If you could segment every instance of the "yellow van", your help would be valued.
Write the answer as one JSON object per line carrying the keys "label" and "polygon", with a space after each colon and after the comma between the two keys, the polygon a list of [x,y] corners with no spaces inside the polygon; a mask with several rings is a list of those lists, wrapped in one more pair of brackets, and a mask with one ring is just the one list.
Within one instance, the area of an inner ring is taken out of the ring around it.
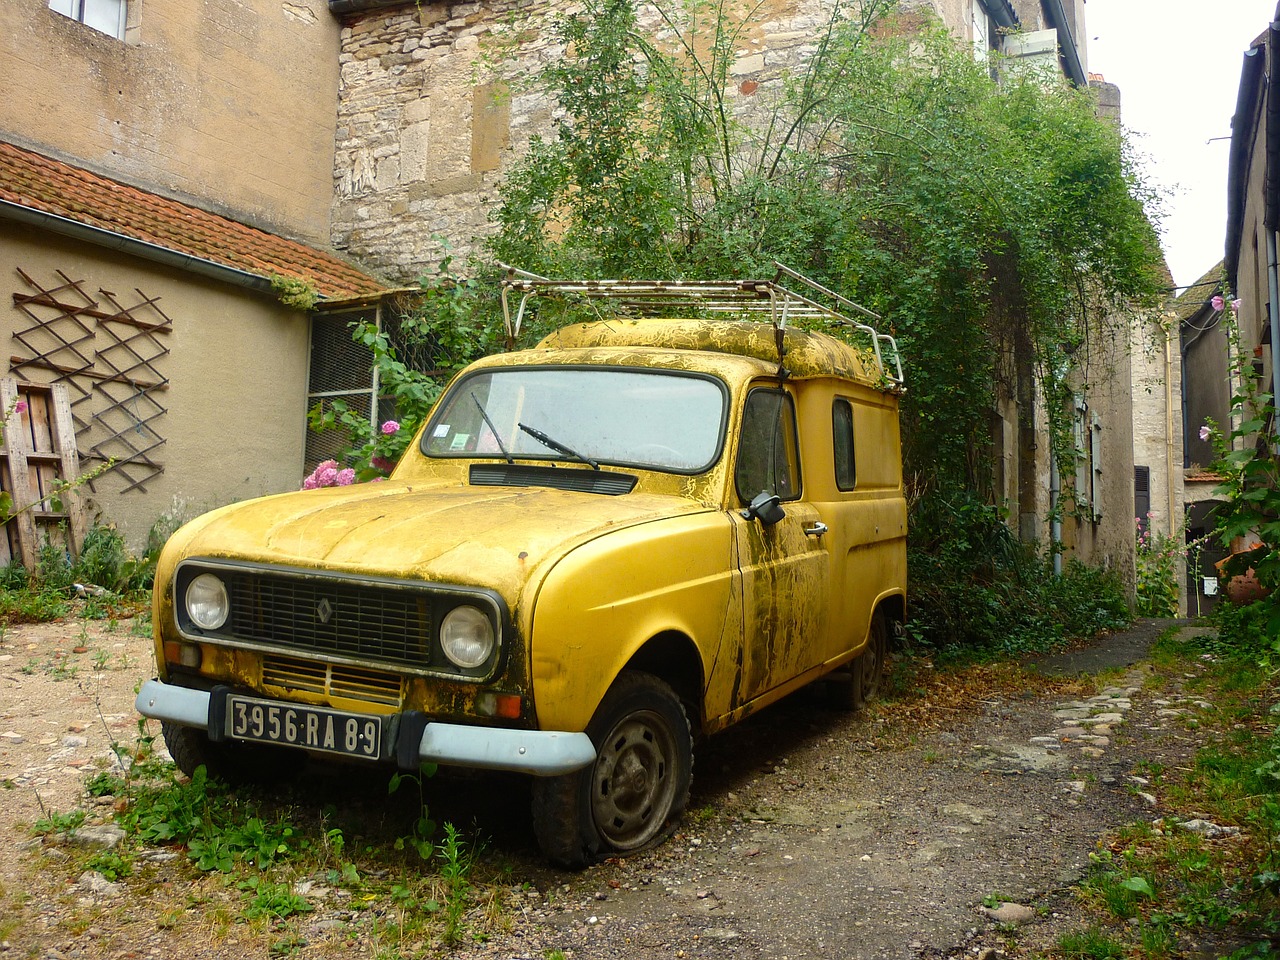
{"label": "yellow van", "polygon": [[[503,293],[513,333],[531,297],[586,299],[603,318],[554,332],[534,348],[484,358],[455,377],[388,481],[283,494],[218,509],[185,526],[167,543],[156,575],[154,620],[158,678],[142,685],[138,712],[159,720],[174,761],[188,774],[203,763],[213,774],[245,778],[305,757],[415,770],[422,761],[532,774],[535,831],[548,858],[570,867],[648,847],[668,836],[689,798],[694,738],[712,734],[821,676],[842,677],[842,697],[854,706],[875,693],[890,632],[905,619],[906,527],[898,417],[902,375],[894,340],[848,315],[861,309],[781,268],[774,280],[676,284],[549,281],[512,271]],[[796,325],[846,327],[857,346]]]}

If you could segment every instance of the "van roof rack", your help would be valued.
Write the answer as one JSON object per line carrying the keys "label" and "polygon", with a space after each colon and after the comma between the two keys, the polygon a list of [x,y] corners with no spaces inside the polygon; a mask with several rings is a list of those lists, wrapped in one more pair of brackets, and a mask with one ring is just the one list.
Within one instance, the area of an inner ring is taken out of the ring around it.
{"label": "van roof rack", "polygon": [[[847,327],[867,337],[880,375],[902,388],[904,380],[900,354],[894,337],[882,333],[863,320],[852,319],[849,313],[870,321],[883,318],[822,285],[775,261],[776,274],[772,280],[692,281],[553,280],[498,262],[506,272],[501,294],[508,345],[518,337],[529,297],[541,295],[606,300],[622,315],[674,318],[683,307],[694,315],[721,317],[745,317],[770,322],[776,330],[781,364],[783,331],[794,320],[815,320]],[[513,317],[507,294],[513,291],[522,295]],[[803,294],[781,285],[784,278],[806,288]],[[833,305],[828,306],[814,298],[823,298]]]}

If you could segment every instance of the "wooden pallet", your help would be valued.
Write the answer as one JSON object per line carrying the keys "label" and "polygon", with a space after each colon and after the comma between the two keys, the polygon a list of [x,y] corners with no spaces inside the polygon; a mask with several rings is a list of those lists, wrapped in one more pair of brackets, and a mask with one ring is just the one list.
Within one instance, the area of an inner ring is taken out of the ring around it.
{"label": "wooden pallet", "polygon": [[[5,536],[0,537],[0,565],[20,563],[29,570],[36,570],[42,546],[47,543],[60,547],[72,558],[78,557],[87,529],[87,517],[76,489],[64,486],[81,475],[68,390],[63,383],[48,385],[20,382],[11,378],[0,378],[0,416],[7,414],[0,443],[0,489],[12,497],[11,517],[4,525]],[[18,413],[19,401],[25,401],[26,409]]]}

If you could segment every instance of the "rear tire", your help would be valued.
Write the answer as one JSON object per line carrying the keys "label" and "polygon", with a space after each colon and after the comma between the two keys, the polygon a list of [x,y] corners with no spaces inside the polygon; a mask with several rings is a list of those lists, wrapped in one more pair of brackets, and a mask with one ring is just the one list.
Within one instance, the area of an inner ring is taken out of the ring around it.
{"label": "rear tire", "polygon": [[877,614],[872,617],[866,648],[848,664],[847,668],[831,678],[833,698],[840,707],[852,711],[863,710],[868,703],[878,698],[883,684],[884,667],[888,649],[888,632],[885,619]]}
{"label": "rear tire", "polygon": [[546,858],[559,865],[576,869],[608,856],[626,855],[651,848],[666,839],[674,829],[688,803],[693,764],[691,728],[684,707],[669,685],[648,673],[623,672],[608,691],[586,729],[597,749],[597,758],[585,768],[563,776],[534,779],[532,807],[535,835]]}

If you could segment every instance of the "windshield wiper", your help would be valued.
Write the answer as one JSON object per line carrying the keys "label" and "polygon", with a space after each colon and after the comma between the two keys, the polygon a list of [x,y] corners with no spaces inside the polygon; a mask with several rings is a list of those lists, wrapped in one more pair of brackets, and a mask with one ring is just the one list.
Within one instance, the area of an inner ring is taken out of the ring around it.
{"label": "windshield wiper", "polygon": [[520,421],[517,427],[539,442],[555,451],[574,458],[589,465],[597,471],[601,469],[597,461],[577,452],[552,438],[541,431],[531,427]]}
{"label": "windshield wiper", "polygon": [[497,430],[483,406],[473,391],[470,395],[477,407],[484,421],[491,431],[494,437],[496,443],[505,460],[510,464],[514,464],[514,460],[505,448],[500,434]]}

